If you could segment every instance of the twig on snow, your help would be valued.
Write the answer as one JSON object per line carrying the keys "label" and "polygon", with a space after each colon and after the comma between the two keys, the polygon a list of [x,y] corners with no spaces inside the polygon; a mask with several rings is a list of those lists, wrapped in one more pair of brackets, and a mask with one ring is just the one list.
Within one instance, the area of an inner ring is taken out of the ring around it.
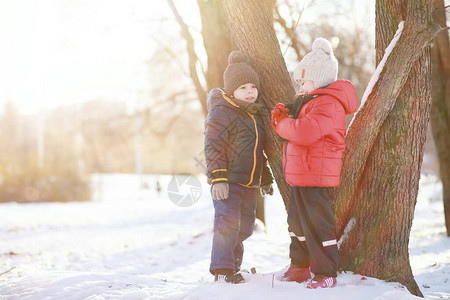
{"label": "twig on snow", "polygon": [[15,266],[10,269],[4,272],[0,273],[0,277],[1,276],[11,271],[16,268]]}

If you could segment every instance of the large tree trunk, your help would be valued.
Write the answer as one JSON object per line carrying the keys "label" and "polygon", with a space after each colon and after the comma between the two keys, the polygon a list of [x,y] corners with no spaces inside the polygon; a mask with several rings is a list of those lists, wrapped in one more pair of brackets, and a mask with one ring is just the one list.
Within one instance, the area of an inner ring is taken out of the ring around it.
{"label": "large tree trunk", "polygon": [[207,55],[206,86],[208,91],[214,88],[223,86],[223,74],[228,64],[228,56],[232,49],[231,38],[226,25],[226,21],[221,0],[211,0],[209,1],[199,0],[197,1],[202,21],[202,34],[204,47]]}
{"label": "large tree trunk", "polygon": [[282,167],[282,147],[281,140],[271,127],[270,122],[270,112],[274,105],[279,102],[288,102],[292,101],[295,93],[278,42],[273,25],[273,16],[272,12],[275,1],[271,0],[250,0],[246,1],[232,0],[222,0],[223,4],[228,26],[235,48],[241,50],[247,57],[251,58],[252,65],[258,73],[260,77],[261,85],[260,95],[259,99],[265,104],[266,108],[264,119],[264,125],[270,142],[267,145],[266,152],[279,189],[285,203],[289,202],[290,190],[289,185],[285,182]]}
{"label": "large tree trunk", "polygon": [[[450,48],[448,32],[442,32],[435,38],[432,50],[432,91],[433,103],[431,113],[431,123],[434,141],[436,146],[438,156],[440,177],[443,185],[443,199],[446,229],[447,231],[447,236],[450,236]],[[444,6],[444,0],[434,0],[434,20],[443,27],[447,26]]]}
{"label": "large tree trunk", "polygon": [[396,45],[389,56],[377,82],[369,96],[364,106],[356,116],[347,136],[341,180],[341,185],[337,191],[335,207],[337,222],[337,234],[341,237],[340,246],[341,269],[354,271],[358,273],[404,284],[412,294],[423,296],[413,277],[409,261],[408,245],[418,188],[426,131],[431,103],[431,68],[429,42],[439,30],[438,26],[430,26],[431,6],[427,0],[408,1],[404,0],[376,0],[376,39],[377,61],[380,62],[385,49],[393,38],[400,21],[405,20],[404,28]]}

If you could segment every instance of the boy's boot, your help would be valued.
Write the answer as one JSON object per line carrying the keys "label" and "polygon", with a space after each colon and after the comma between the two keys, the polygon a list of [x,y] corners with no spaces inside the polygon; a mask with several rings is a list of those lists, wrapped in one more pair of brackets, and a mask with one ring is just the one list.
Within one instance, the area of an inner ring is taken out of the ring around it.
{"label": "boy's boot", "polygon": [[336,277],[331,277],[320,275],[315,275],[315,277],[307,284],[307,288],[309,289],[326,288],[331,288],[336,286],[337,285],[337,281]]}
{"label": "boy's boot", "polygon": [[289,268],[284,274],[281,279],[283,281],[295,281],[299,283],[305,282],[306,281],[311,278],[311,275],[309,267],[305,268],[298,267],[294,265],[291,263]]}
{"label": "boy's boot", "polygon": [[234,272],[234,270],[222,269],[218,269],[214,271],[215,275],[215,282],[224,282],[236,284],[241,283],[243,283],[245,280],[241,274],[239,273]]}

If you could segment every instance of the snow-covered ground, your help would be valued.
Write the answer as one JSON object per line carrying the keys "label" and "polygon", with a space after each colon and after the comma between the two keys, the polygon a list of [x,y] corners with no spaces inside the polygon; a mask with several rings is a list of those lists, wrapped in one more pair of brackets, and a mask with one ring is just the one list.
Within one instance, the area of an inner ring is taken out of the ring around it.
{"label": "snow-covered ground", "polygon": [[[0,299],[247,299],[332,299],[337,300],[366,299],[417,299],[397,283],[390,283],[349,273],[339,274],[338,285],[335,289],[309,290],[302,284],[275,281],[272,288],[272,272],[280,271],[289,264],[288,252],[289,238],[287,231],[286,216],[281,198],[278,193],[266,199],[266,232],[259,227],[251,238],[245,242],[244,268],[256,267],[258,272],[267,274],[250,275],[248,282],[239,285],[223,284],[214,284],[208,271],[212,234],[213,210],[209,196],[208,186],[204,183],[199,201],[190,207],[179,207],[171,202],[166,189],[171,178],[167,176],[149,176],[140,181],[133,176],[120,175],[94,176],[95,201],[84,203],[0,204],[0,291]],[[411,263],[415,277],[426,298],[435,299],[450,298],[450,238],[446,237],[445,232],[440,183],[433,177],[423,177],[410,242]],[[159,194],[155,189],[156,180],[160,180],[162,190]],[[143,182],[149,188],[139,189]]]}

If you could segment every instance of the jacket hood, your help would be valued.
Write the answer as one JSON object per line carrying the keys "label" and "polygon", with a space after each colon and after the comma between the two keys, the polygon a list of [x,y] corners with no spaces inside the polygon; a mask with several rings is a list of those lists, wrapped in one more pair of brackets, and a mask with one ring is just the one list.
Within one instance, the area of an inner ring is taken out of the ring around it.
{"label": "jacket hood", "polygon": [[233,106],[233,105],[224,99],[223,95],[224,91],[218,88],[213,88],[209,93],[207,97],[207,108],[208,112],[209,112],[218,106]]}
{"label": "jacket hood", "polygon": [[343,106],[345,110],[347,115],[354,113],[357,109],[358,105],[358,101],[356,91],[353,85],[350,81],[344,80],[337,80],[326,87],[321,89],[318,89],[310,93],[310,95],[329,95],[337,99]]}

